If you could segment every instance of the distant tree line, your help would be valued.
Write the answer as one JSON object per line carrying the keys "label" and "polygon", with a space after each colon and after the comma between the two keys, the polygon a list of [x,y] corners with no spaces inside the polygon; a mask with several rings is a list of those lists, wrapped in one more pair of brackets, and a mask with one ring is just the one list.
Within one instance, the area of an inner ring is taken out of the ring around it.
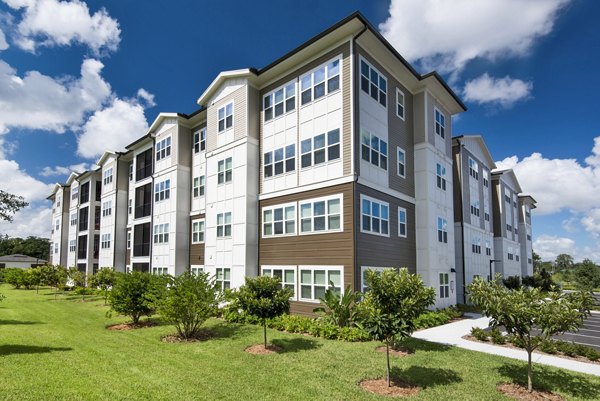
{"label": "distant tree line", "polygon": [[50,239],[32,236],[30,236],[24,239],[19,237],[10,237],[7,235],[0,235],[0,256],[16,254],[21,254],[36,258],[43,260],[49,261],[49,257]]}
{"label": "distant tree line", "polygon": [[544,272],[552,273],[554,281],[564,287],[576,287],[586,289],[600,288],[600,266],[589,259],[585,259],[580,262],[575,262],[573,257],[568,254],[559,254],[554,261],[542,261],[540,256],[534,252],[533,256],[534,272],[539,273]]}

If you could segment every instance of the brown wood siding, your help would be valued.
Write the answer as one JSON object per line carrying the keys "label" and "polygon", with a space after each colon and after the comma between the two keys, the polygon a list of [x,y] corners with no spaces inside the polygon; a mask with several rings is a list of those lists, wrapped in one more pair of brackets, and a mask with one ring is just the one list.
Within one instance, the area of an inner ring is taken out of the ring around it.
{"label": "brown wood siding", "polygon": [[[197,244],[192,244],[192,221],[198,219],[204,219],[206,215],[202,214],[198,214],[196,215],[190,216],[189,243],[189,255],[190,265],[205,265],[205,243]],[[205,226],[205,232],[206,230],[206,224]]]}
{"label": "brown wood siding", "polygon": [[[360,288],[360,266],[383,267],[407,267],[411,273],[416,273],[416,236],[415,213],[415,205],[378,191],[366,186],[358,185],[355,195],[356,209],[355,229],[356,233],[356,287]],[[360,194],[389,203],[389,237],[360,232],[361,217],[359,217],[360,211]],[[398,236],[398,207],[406,208],[407,217],[407,238]]]}
{"label": "brown wood siding", "polygon": [[[259,238],[259,266],[266,265],[340,265],[344,266],[343,278],[345,286],[349,285],[353,287],[355,282],[354,263],[354,208],[353,183],[349,183],[260,201],[259,211],[264,207],[339,194],[343,195],[343,232],[268,238]],[[291,312],[299,314],[312,314],[312,309],[319,305],[305,302],[293,302]],[[262,227],[262,211],[259,215],[259,227]],[[299,227],[299,220],[297,220],[297,230]]]}

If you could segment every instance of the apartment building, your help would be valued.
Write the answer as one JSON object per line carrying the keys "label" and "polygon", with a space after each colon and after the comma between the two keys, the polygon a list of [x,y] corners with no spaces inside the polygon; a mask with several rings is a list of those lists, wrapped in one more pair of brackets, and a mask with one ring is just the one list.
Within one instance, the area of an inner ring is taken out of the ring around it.
{"label": "apartment building", "polygon": [[520,194],[518,197],[519,213],[519,222],[518,231],[521,256],[521,276],[529,276],[533,275],[533,260],[532,237],[531,210],[536,209],[536,200],[529,195]]}
{"label": "apartment building", "polygon": [[[465,194],[473,193],[492,217],[491,170],[494,164],[481,139],[465,138],[481,179],[473,184],[451,173],[453,162],[452,117],[467,108],[436,73],[419,75],[361,14],[355,13],[262,69],[253,68],[221,72],[197,99],[198,109],[193,114],[160,113],[146,133],[120,153],[107,150],[98,162],[98,171],[72,175],[66,184],[74,195],[67,210],[81,220],[67,236],[84,259],[68,256],[68,266],[113,266],[120,269],[176,275],[188,270],[209,272],[223,289],[242,286],[246,277],[264,275],[280,277],[283,285],[293,290],[292,312],[309,314],[329,285],[341,293],[346,288],[365,290],[365,271],[404,267],[421,275],[426,284],[436,288],[436,307],[455,304],[465,276],[456,270],[455,250],[465,230],[456,224],[454,180]],[[470,232],[482,232],[492,238],[492,222],[481,213],[479,220],[469,219]],[[99,237],[100,251],[96,257],[88,239],[92,235]],[[89,222],[102,214],[92,232],[81,221]],[[89,195],[96,203],[80,196],[99,184]]]}
{"label": "apartment building", "polygon": [[50,243],[49,261],[53,264],[63,265],[67,264],[68,249],[69,215],[69,201],[70,189],[67,185],[55,184],[52,194],[46,198],[52,202],[52,225]]}

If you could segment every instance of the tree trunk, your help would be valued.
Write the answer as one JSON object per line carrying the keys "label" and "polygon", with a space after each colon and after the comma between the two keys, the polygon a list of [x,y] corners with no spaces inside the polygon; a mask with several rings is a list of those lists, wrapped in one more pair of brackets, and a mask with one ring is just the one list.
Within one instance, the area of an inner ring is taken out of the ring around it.
{"label": "tree trunk", "polygon": [[387,367],[387,384],[389,388],[391,386],[390,373],[390,367],[389,348],[389,343],[390,342],[386,341],[386,349]]}
{"label": "tree trunk", "polygon": [[528,355],[528,391],[531,392],[533,391],[532,386],[532,349],[531,351],[528,347],[527,351]]}
{"label": "tree trunk", "polygon": [[263,319],[263,325],[264,341],[264,348],[267,349],[267,342],[266,325],[266,321],[267,320]]}

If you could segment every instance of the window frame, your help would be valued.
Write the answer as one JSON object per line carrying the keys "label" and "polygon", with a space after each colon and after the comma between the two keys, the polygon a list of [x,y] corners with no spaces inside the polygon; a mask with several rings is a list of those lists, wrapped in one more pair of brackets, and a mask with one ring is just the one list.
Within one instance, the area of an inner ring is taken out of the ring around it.
{"label": "window frame", "polygon": [[170,178],[154,183],[154,203],[165,201],[170,199],[170,191],[171,187],[170,185],[171,181]]}
{"label": "window frame", "polygon": [[[205,218],[196,219],[192,220],[191,225],[191,244],[200,244],[205,243],[206,229],[206,225]],[[196,226],[199,227],[197,231],[195,230]],[[197,235],[197,239],[195,241],[195,235]]]}
{"label": "window frame", "polygon": [[[386,237],[390,237],[390,210],[389,203],[363,194],[360,194],[360,232],[362,233],[369,234]],[[379,223],[380,231],[373,231],[373,221],[374,217],[380,221]],[[373,216],[373,205],[375,202],[379,207],[379,216]],[[365,216],[369,218],[369,224],[371,228],[369,231],[364,228],[365,219],[364,221]],[[369,209],[369,214],[365,213],[364,208],[364,201],[370,202]],[[384,221],[388,222],[387,223],[387,233],[383,233],[381,230],[384,224],[380,224]],[[383,207],[387,208],[387,219],[383,219]]]}
{"label": "window frame", "polygon": [[[217,126],[219,134],[223,133],[233,128],[234,101],[230,101],[221,107],[218,108],[217,113]],[[223,117],[221,117],[221,111],[223,111]],[[221,128],[221,123],[223,123],[223,128]],[[228,112],[228,107],[229,109],[229,115]]]}
{"label": "window frame", "polygon": [[[329,196],[302,200],[298,202],[297,212],[297,225],[298,235],[311,235],[327,233],[343,232],[344,229],[343,212],[344,203],[343,194],[336,194]],[[329,202],[333,200],[339,200],[339,213],[331,213],[329,210]],[[315,215],[314,210],[314,204],[324,202],[325,206],[324,214]],[[323,230],[315,230],[315,218],[320,218],[324,217],[325,229]],[[330,218],[335,216],[339,214],[339,228],[334,229],[330,229]],[[302,206],[306,205],[310,204],[310,216],[302,217]],[[303,231],[302,227],[302,220],[305,220],[310,218],[310,230]]]}
{"label": "window frame", "polygon": [[193,133],[193,153],[196,154],[203,152],[206,150],[206,127],[204,127]]}
{"label": "window frame", "polygon": [[[407,238],[408,233],[407,218],[407,209],[399,206],[398,209],[398,236],[403,238]],[[404,227],[404,234],[401,234],[402,230],[401,229],[403,225]],[[401,219],[402,213],[404,214],[404,219]]]}
{"label": "window frame", "polygon": [[[436,107],[434,107],[434,126],[435,134],[439,136],[443,139],[445,139],[445,124],[446,118],[445,114],[441,112],[441,110]],[[439,122],[438,120],[438,116],[441,117]]]}
{"label": "window frame", "polygon": [[[282,288],[286,288],[293,287],[293,294],[290,300],[294,300],[298,299],[298,270],[296,265],[262,265],[260,268],[260,273],[262,276],[273,277],[279,277],[274,274],[274,271],[281,271],[281,275],[280,279]],[[293,282],[286,280],[286,272],[293,272]]]}
{"label": "window frame", "polygon": [[[341,90],[342,86],[342,56],[338,55],[307,72],[301,75],[298,79],[298,88],[297,92],[299,96],[299,107],[301,108],[310,104],[317,100],[325,98]],[[323,80],[315,84],[315,74],[323,68]],[[318,97],[314,97],[317,91],[316,88],[323,83],[323,93]],[[332,66],[337,62],[337,72],[335,72],[330,75],[330,68],[334,69],[336,67]],[[337,87],[333,89],[330,89],[330,83],[335,82],[337,81]],[[310,91],[310,99],[305,101],[304,94]],[[309,82],[305,88],[305,82]]]}
{"label": "window frame", "polygon": [[[401,120],[405,121],[405,113],[406,115],[405,106],[405,95],[403,91],[402,91],[398,88],[396,88],[396,114]],[[402,115],[398,112],[399,108],[400,106],[402,110]],[[399,101],[400,97],[401,95],[402,102]]]}
{"label": "window frame", "polygon": [[[298,89],[296,86],[297,84],[296,78],[276,88],[263,96],[262,100],[263,116],[264,123],[272,121],[286,115],[288,113],[296,110],[296,104]],[[281,90],[281,101],[276,101],[276,94]],[[281,105],[282,113],[277,115],[277,105]],[[288,92],[289,88],[293,88],[293,92],[290,96]],[[271,110],[269,119],[268,116],[268,110]],[[269,102],[267,106],[267,98]],[[288,107],[292,105],[291,109]]]}
{"label": "window frame", "polygon": [[479,179],[479,164],[477,161],[470,157],[468,157],[468,161],[469,173],[470,177],[471,177],[478,181]]}
{"label": "window frame", "polygon": [[438,243],[448,244],[448,223],[446,218],[439,216],[437,216],[437,235]]}
{"label": "window frame", "polygon": [[436,162],[436,187],[442,191],[446,191],[447,189],[446,171],[446,167],[441,163],[440,162]]}
{"label": "window frame", "polygon": [[[233,157],[227,157],[222,159],[217,162],[217,176],[218,182],[217,180],[218,185],[223,185],[232,182],[233,178]],[[227,163],[228,159],[231,163],[229,168],[227,168]],[[223,169],[220,167],[223,166]],[[228,174],[226,174],[229,173],[229,177]]]}
{"label": "window frame", "polygon": [[[320,302],[316,294],[315,287],[324,288],[325,292],[329,287],[330,277],[330,271],[339,272],[340,281],[339,286],[339,296],[343,295],[344,291],[344,266],[337,266],[323,265],[319,266],[315,265],[299,265],[297,274],[298,290],[297,296],[299,301],[303,302],[316,303]],[[315,284],[315,271],[325,271],[325,284]],[[311,282],[309,283],[303,284],[302,277],[302,271],[311,271]],[[304,298],[302,295],[302,286],[311,286],[311,298]]]}
{"label": "window frame", "polygon": [[370,270],[377,272],[375,273],[380,273],[387,269],[397,270],[396,268],[390,267],[368,266],[361,266],[360,273],[361,271],[361,292],[365,293],[365,292],[369,291],[369,287],[366,286],[365,275],[366,272]]}
{"label": "window frame", "polygon": [[[296,143],[292,143],[263,153],[263,167],[262,172],[264,180],[272,179],[279,176],[288,174],[296,171]],[[281,159],[276,161],[276,152],[278,152],[281,151]],[[277,165],[281,162],[281,172],[277,173]],[[290,157],[287,150],[293,147],[293,153]],[[270,167],[270,175],[267,175],[267,168]],[[267,160],[267,156],[269,156],[269,161]],[[292,167],[289,170],[288,167]]]}
{"label": "window frame", "polygon": [[442,299],[446,299],[450,297],[450,286],[449,273],[444,273],[440,272],[439,275],[439,298]]}
{"label": "window frame", "polygon": [[102,209],[101,214],[102,218],[107,217],[112,215],[112,199],[111,199],[102,203]]}
{"label": "window frame", "polygon": [[[220,289],[221,292],[225,289],[230,289],[231,287],[231,267],[216,267],[214,279],[215,279],[215,283]],[[228,280],[225,279],[225,273],[227,272],[229,276]],[[219,270],[221,270],[222,277],[220,280],[219,277]],[[225,283],[229,283],[226,286]]]}
{"label": "window frame", "polygon": [[[331,163],[340,161],[342,160],[341,145],[341,128],[336,128],[326,132],[318,134],[300,141],[299,155],[300,163],[300,169],[302,170],[312,168]],[[315,161],[316,157],[315,154],[323,150],[323,161],[316,163]],[[323,145],[317,149],[315,145],[316,139],[321,136],[323,136]],[[330,158],[330,152],[337,147],[338,151],[338,157]],[[330,142],[330,138],[337,130],[337,141],[333,142]],[[304,165],[305,157],[310,155],[310,164]],[[304,144],[309,143],[310,149],[304,151]]]}
{"label": "window frame", "polygon": [[157,162],[165,159],[171,156],[171,151],[172,139],[171,135],[170,135],[156,142],[155,153],[155,161]]}
{"label": "window frame", "polygon": [[101,234],[101,244],[100,248],[103,249],[110,249],[111,247],[112,237],[111,233],[103,233],[105,234]]}
{"label": "window frame", "polygon": [[192,196],[193,198],[197,198],[204,197],[205,195],[205,175],[201,175],[193,178]]}
{"label": "window frame", "polygon": [[154,224],[153,229],[152,243],[155,245],[164,245],[169,243],[170,229],[170,223],[161,223],[159,224]]}
{"label": "window frame", "polygon": [[76,251],[77,240],[73,239],[74,240],[69,240],[69,253],[75,253]]}
{"label": "window frame", "polygon": [[[374,100],[382,107],[387,109],[388,91],[388,80],[382,73],[363,57],[361,56],[359,61],[360,89],[367,94],[370,98]],[[372,82],[373,74],[377,74],[378,79],[377,83]],[[365,75],[363,69],[363,63],[368,69],[368,76]],[[364,85],[365,78],[368,83],[369,91],[365,90]],[[377,97],[372,96],[373,87],[375,87],[377,91]],[[383,80],[385,88],[381,88],[382,79]],[[383,102],[381,101],[383,96]]]}
{"label": "window frame", "polygon": [[[382,139],[378,136],[374,134],[366,129],[361,127],[361,138],[360,145],[361,149],[360,153],[361,160],[366,162],[370,164],[387,172],[389,165],[389,145],[388,141]],[[365,153],[364,148],[368,148],[369,160],[364,159]],[[385,155],[381,150],[381,143],[385,143]],[[373,163],[373,156],[376,152],[377,156],[377,164]],[[377,149],[373,148],[374,141],[374,137],[377,141]],[[380,166],[383,164],[381,163],[383,157],[385,160],[385,168]],[[364,142],[367,135],[368,137],[368,144]]]}
{"label": "window frame", "polygon": [[[298,215],[297,202],[291,202],[289,203],[281,204],[263,207],[261,211],[261,232],[263,238],[267,238],[298,235]],[[287,222],[293,221],[290,219],[286,218],[286,209],[291,208],[293,208],[293,220],[294,227],[293,232],[287,232]],[[275,226],[278,221],[282,223],[283,234],[275,234]],[[279,209],[282,209],[282,219],[277,221],[275,218],[276,212],[274,212]],[[271,220],[266,223],[265,213],[271,211]],[[271,234],[266,234],[265,225],[268,224],[271,226]]]}
{"label": "window frame", "polygon": [[[217,222],[216,226],[217,232],[217,239],[225,239],[232,238],[233,223],[232,216],[232,212],[222,212],[217,214]],[[222,216],[222,224],[219,223],[219,217]],[[229,226],[229,235],[227,235],[227,226]],[[219,236],[219,228],[221,228],[222,233]],[[229,223],[227,223],[227,217],[229,217]]]}
{"label": "window frame", "polygon": [[[397,174],[399,177],[406,178],[406,152],[403,148],[397,147]],[[401,157],[400,156],[402,153],[402,164],[400,161]],[[400,168],[402,165],[402,173],[401,175]],[[361,154],[361,158],[363,161],[362,156],[362,151]]]}
{"label": "window frame", "polygon": [[103,185],[105,186],[113,182],[113,167],[111,167],[103,171]]}

